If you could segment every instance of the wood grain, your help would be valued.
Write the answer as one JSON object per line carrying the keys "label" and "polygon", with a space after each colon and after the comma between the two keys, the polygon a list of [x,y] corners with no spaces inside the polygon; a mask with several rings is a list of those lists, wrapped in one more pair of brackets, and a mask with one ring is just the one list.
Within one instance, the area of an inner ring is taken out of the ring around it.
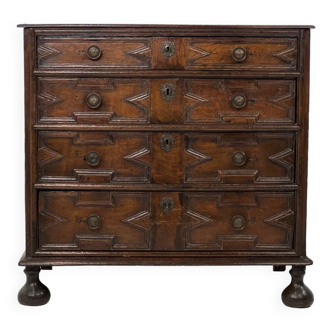
{"label": "wood grain", "polygon": [[[38,150],[38,178],[40,182],[50,182],[107,183],[140,183],[163,184],[194,183],[256,184],[263,183],[294,183],[295,136],[291,133],[238,133],[208,134],[194,133],[190,134],[172,133],[132,133],[92,132],[40,132]],[[96,165],[90,165],[87,161],[87,156],[92,152],[100,155],[100,162]],[[165,135],[169,135],[173,142],[173,147],[168,151],[164,149],[161,141]],[[235,152],[244,154],[246,159],[243,165],[237,165],[233,160]]]}
{"label": "wood grain", "polygon": [[[55,251],[68,250],[73,251],[92,250],[96,251],[131,250],[184,251],[188,250],[233,251],[244,250],[261,251],[276,250],[291,250],[293,245],[294,215],[294,193],[238,193],[234,192],[224,193],[192,193],[188,194],[180,193],[152,193],[86,192],[51,192],[40,192],[39,199],[39,233],[41,250]],[[160,203],[165,196],[173,200],[174,205],[170,213],[165,213],[161,210]],[[232,225],[232,218],[240,214],[245,220],[245,225],[243,229],[237,231]],[[92,215],[98,215],[101,221],[100,226],[96,229],[89,228],[87,220]]]}
{"label": "wood grain", "polygon": [[[123,68],[136,69],[151,68],[150,60],[151,52],[150,39],[144,39],[140,40],[134,39],[119,39],[111,38],[107,39],[103,38],[95,39],[74,38],[39,37],[37,41],[38,67],[43,68],[88,67]],[[96,45],[101,49],[102,54],[100,58],[96,60],[91,60],[87,55],[87,51],[89,47]]]}
{"label": "wood grain", "polygon": [[[72,132],[40,132],[39,137],[38,162],[38,177],[40,182],[46,182],[65,181],[83,183],[136,182],[141,183],[150,182],[150,165],[140,159],[150,152],[150,135],[146,133],[127,134],[123,133],[91,132],[80,133]],[[100,158],[100,162],[96,165],[90,165],[87,160],[88,156],[92,152],[97,153]]]}
{"label": "wood grain", "polygon": [[[206,124],[235,125],[239,124],[276,125],[295,124],[295,110],[296,82],[292,80],[232,80],[228,79],[216,80],[206,79],[202,80],[188,79],[136,79],[82,78],[78,79],[38,78],[38,124],[81,124],[122,125],[142,124],[142,130],[145,124],[177,124],[177,123],[202,125]],[[88,107],[87,98],[90,94],[98,94],[101,99],[101,105],[96,108]],[[238,94],[242,94],[246,100],[245,106],[239,109],[233,106],[232,99]],[[174,86],[174,97],[170,100],[166,100],[163,96],[162,89],[166,86]]]}
{"label": "wood grain", "polygon": [[[45,123],[94,124],[106,124],[111,123],[130,124],[149,123],[150,109],[150,80],[139,79],[125,80],[115,80],[108,78],[99,78],[63,79],[38,78],[38,123]],[[90,94],[97,94],[101,99],[101,105],[95,109],[88,106],[87,99]]]}
{"label": "wood grain", "polygon": [[[145,24],[123,23],[21,23],[16,25],[19,28],[90,28],[94,29],[99,28],[119,28],[123,29],[134,28],[138,29],[141,28],[161,28],[170,30],[173,29],[183,29],[183,26],[175,24],[165,25],[167,24]],[[225,29],[223,28],[232,29],[314,29],[314,30],[318,27],[314,24],[208,24],[210,25],[189,26],[190,29],[194,28],[198,28],[199,30],[210,29]]]}
{"label": "wood grain", "polygon": [[[284,304],[294,307],[310,306],[314,296],[303,283],[304,267],[313,263],[306,255],[306,210],[308,163],[309,87],[310,26],[225,26],[105,25],[28,25],[24,26],[25,64],[26,250],[19,264],[27,267],[28,279],[19,296],[21,304],[42,305],[48,301],[49,295],[39,298],[29,291],[32,279],[39,283],[39,269],[60,265],[272,265],[283,271],[286,265],[293,265],[292,282],[284,293]],[[233,57],[233,50],[241,46],[246,52],[246,58],[237,62]],[[92,60],[87,53],[90,46],[100,47],[101,57]],[[92,93],[100,99],[100,104],[94,108],[86,102]],[[234,99],[238,94],[246,102],[240,107],[234,107]],[[174,53],[168,54],[163,51],[165,43],[171,43]],[[296,293],[300,286],[306,292]]]}
{"label": "wood grain", "polygon": [[[186,69],[191,69],[212,70],[216,69],[231,70],[297,70],[297,39],[286,39],[276,38],[272,39],[248,38],[232,38],[200,39],[188,38],[186,41]],[[247,56],[243,61],[239,62],[233,59],[232,55],[233,49],[240,47],[246,50]]]}

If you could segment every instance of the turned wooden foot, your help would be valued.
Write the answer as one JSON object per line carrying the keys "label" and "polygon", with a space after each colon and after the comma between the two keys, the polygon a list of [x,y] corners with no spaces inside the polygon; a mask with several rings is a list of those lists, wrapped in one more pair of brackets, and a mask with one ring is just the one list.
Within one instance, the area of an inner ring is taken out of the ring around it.
{"label": "turned wooden foot", "polygon": [[30,306],[38,306],[46,304],[50,299],[50,292],[48,288],[44,284],[40,282],[39,278],[39,274],[41,269],[40,267],[26,267],[24,271],[27,279],[25,285],[21,289],[18,294],[18,300],[20,304]]}
{"label": "turned wooden foot", "polygon": [[290,307],[297,308],[308,308],[313,304],[314,300],[314,296],[311,290],[304,284],[303,280],[305,273],[305,266],[293,266],[290,272],[292,279],[290,285],[283,291],[282,296],[282,300],[285,305]]}

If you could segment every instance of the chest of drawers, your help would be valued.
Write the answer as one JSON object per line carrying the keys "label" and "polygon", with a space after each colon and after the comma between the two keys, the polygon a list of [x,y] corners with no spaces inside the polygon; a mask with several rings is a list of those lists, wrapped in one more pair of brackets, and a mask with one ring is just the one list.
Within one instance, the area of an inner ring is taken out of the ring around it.
{"label": "chest of drawers", "polygon": [[39,280],[39,270],[65,265],[272,265],[275,271],[283,271],[290,264],[292,280],[281,296],[284,304],[294,307],[309,307],[313,302],[313,294],[303,281],[306,266],[313,263],[306,255],[306,220],[309,72],[310,26],[179,26],[81,25],[20,25],[24,27],[25,69],[26,203],[26,250],[18,265],[25,266],[27,281],[19,293],[19,303],[27,305],[40,305],[48,302],[51,293]]}

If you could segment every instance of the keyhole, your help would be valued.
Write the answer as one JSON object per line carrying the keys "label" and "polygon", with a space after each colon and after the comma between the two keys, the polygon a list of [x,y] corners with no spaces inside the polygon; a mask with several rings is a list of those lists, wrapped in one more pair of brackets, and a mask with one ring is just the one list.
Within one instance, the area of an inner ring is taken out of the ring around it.
{"label": "keyhole", "polygon": [[169,140],[167,138],[165,141],[166,146],[167,145],[169,145]]}
{"label": "keyhole", "polygon": [[168,46],[166,46],[166,53],[169,53],[170,51],[170,47]]}
{"label": "keyhole", "polygon": [[170,94],[170,89],[168,87],[166,90],[166,95],[169,96]]}

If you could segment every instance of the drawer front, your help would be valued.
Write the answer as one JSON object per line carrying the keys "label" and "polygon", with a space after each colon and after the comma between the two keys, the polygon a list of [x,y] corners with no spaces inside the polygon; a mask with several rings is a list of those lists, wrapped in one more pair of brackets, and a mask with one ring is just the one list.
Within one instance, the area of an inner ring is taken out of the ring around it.
{"label": "drawer front", "polygon": [[293,246],[293,237],[295,221],[294,210],[294,193],[227,192],[221,193],[146,193],[94,192],[85,191],[77,192],[39,192],[39,246],[40,250],[94,251],[139,250],[172,251],[197,251],[201,250],[218,251],[250,251],[291,250]]}
{"label": "drawer front", "polygon": [[127,183],[190,184],[199,186],[201,184],[250,184],[273,183],[294,183],[295,135],[292,133],[215,133],[211,134],[195,133],[182,134],[178,133],[120,133],[98,132],[39,132],[38,161],[38,179],[42,182],[58,182],[101,183]]}
{"label": "drawer front", "polygon": [[186,134],[186,153],[196,159],[185,164],[185,181],[193,183],[207,183],[246,184],[273,183],[294,183],[295,141],[294,133],[223,133],[221,134]]}
{"label": "drawer front", "polygon": [[106,124],[111,123],[130,124],[149,123],[150,113],[150,80],[136,79],[127,80],[123,79],[115,80],[108,78],[87,78],[73,79],[69,78],[65,79],[61,78],[38,78],[38,98],[37,102],[39,123],[66,123],[89,124]]}
{"label": "drawer front", "polygon": [[193,39],[186,39],[186,69],[205,70],[272,70],[283,71],[296,70],[297,66],[297,39],[293,38],[226,38],[204,39]]}
{"label": "drawer front", "polygon": [[74,37],[63,38],[59,37],[46,37],[42,36],[37,38],[37,58],[38,68],[64,68],[68,69],[83,68],[97,68],[116,69],[120,68],[135,69],[147,69],[151,68],[151,39],[117,38],[104,38]]}
{"label": "drawer front", "polygon": [[224,79],[220,80],[202,79],[152,79],[68,78],[38,78],[38,123],[102,124],[143,124],[184,124],[197,125],[216,124],[220,125],[249,124],[263,125],[268,124],[279,125],[295,124],[295,96],[296,84],[294,80],[236,80]]}
{"label": "drawer front", "polygon": [[139,159],[150,152],[150,134],[146,133],[131,133],[125,134],[119,133],[97,132],[40,132],[38,142],[38,175],[39,181],[46,182],[63,181],[67,182],[90,183],[116,183],[121,182],[150,183],[150,165]]}
{"label": "drawer front", "polygon": [[213,70],[252,70],[291,71],[297,69],[297,38],[229,38],[145,38],[79,37],[38,36],[37,41],[37,60],[38,68],[44,69],[51,68],[63,68],[67,69],[84,68],[127,69],[145,70],[150,69],[162,69]]}

